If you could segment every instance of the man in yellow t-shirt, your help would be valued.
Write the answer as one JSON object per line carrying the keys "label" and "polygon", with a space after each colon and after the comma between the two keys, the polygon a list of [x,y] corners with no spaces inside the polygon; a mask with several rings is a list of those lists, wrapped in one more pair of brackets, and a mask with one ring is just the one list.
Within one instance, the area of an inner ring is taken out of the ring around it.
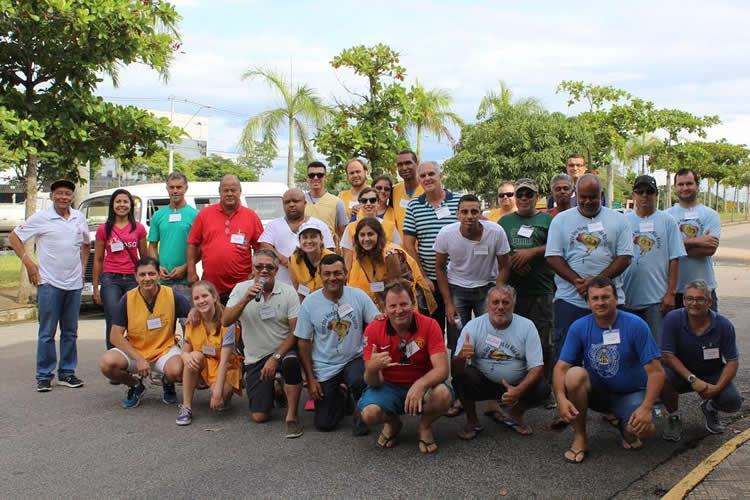
{"label": "man in yellow t-shirt", "polygon": [[309,190],[305,195],[307,203],[305,207],[305,215],[314,217],[321,220],[326,223],[331,231],[336,237],[340,238],[347,224],[347,217],[343,202],[337,197],[326,191],[325,180],[327,168],[324,163],[317,161],[313,161],[307,166],[307,171]]}
{"label": "man in yellow t-shirt", "polygon": [[418,162],[417,156],[412,150],[402,150],[397,156],[396,164],[399,175],[403,181],[393,186],[393,204],[396,216],[396,223],[401,237],[403,240],[403,224],[408,204],[412,199],[424,194],[424,190],[418,180],[416,173]]}
{"label": "man in yellow t-shirt", "polygon": [[348,160],[345,166],[346,176],[352,188],[342,191],[338,195],[339,199],[343,202],[347,217],[347,223],[352,222],[356,219],[359,206],[358,198],[362,189],[367,186],[368,168],[366,163],[362,160],[355,158]]}
{"label": "man in yellow t-shirt", "polygon": [[175,330],[177,318],[187,318],[191,305],[183,295],[173,293],[171,288],[159,285],[159,261],[152,257],[142,257],[136,265],[136,280],[138,287],[127,293],[121,300],[112,320],[112,327],[109,335],[113,348],[103,354],[99,362],[101,372],[112,382],[127,385],[129,389],[126,398],[120,402],[125,409],[137,407],[145,390],[143,379],[150,376],[153,371],[162,373],[163,392],[162,401],[166,404],[177,404],[177,398],[174,383],[181,381],[183,370],[181,351],[176,341]]}

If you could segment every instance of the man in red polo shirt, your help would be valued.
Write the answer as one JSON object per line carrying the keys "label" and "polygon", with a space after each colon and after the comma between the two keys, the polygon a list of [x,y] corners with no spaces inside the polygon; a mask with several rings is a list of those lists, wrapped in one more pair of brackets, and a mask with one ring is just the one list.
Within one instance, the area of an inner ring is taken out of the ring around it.
{"label": "man in red polo shirt", "polygon": [[196,265],[199,260],[203,263],[203,278],[214,284],[220,296],[221,302],[225,305],[232,290],[237,283],[247,280],[252,271],[252,250],[259,247],[258,240],[263,231],[263,226],[258,216],[253,210],[241,205],[241,183],[235,175],[227,175],[222,178],[219,187],[220,201],[201,210],[193,223],[188,237],[187,262],[188,281],[192,285],[198,278],[196,271]]}
{"label": "man in red polo shirt", "polygon": [[423,454],[436,452],[438,448],[432,433],[432,423],[449,409],[453,399],[452,391],[445,383],[449,373],[447,354],[442,332],[436,321],[415,311],[415,302],[411,288],[407,282],[398,281],[387,286],[385,290],[385,305],[386,319],[372,322],[365,330],[366,346],[364,350],[365,370],[364,379],[368,386],[358,403],[362,421],[370,426],[383,422],[383,428],[376,443],[383,448],[393,448],[402,426],[399,415],[421,415],[419,426],[419,449]]}

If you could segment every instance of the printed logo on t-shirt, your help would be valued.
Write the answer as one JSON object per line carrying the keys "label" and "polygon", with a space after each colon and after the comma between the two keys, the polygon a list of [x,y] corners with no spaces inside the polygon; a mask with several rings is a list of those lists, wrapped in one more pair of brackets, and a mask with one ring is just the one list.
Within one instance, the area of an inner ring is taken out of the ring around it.
{"label": "printed logo on t-shirt", "polygon": [[502,339],[497,347],[485,344],[485,353],[484,357],[496,361],[508,361],[514,359],[521,359],[522,357],[516,346],[503,340]]}
{"label": "printed logo on t-shirt", "polygon": [[586,231],[578,233],[576,240],[584,245],[588,254],[591,254],[599,246],[601,242],[601,238],[590,233]]}
{"label": "printed logo on t-shirt", "polygon": [[348,333],[352,323],[349,321],[342,319],[333,318],[327,322],[327,329],[336,333],[339,343],[343,342]]}
{"label": "printed logo on t-shirt", "polygon": [[681,221],[679,225],[679,229],[684,238],[693,238],[697,236],[702,233],[702,229],[699,220],[693,219]]}
{"label": "printed logo on t-shirt", "polygon": [[633,242],[640,250],[641,255],[644,255],[651,251],[654,246],[658,242],[652,236],[651,234],[643,233],[635,233]]}
{"label": "printed logo on t-shirt", "polygon": [[620,359],[620,354],[616,345],[592,344],[589,349],[587,355],[591,365],[595,372],[603,378],[610,378],[615,377],[619,369]]}

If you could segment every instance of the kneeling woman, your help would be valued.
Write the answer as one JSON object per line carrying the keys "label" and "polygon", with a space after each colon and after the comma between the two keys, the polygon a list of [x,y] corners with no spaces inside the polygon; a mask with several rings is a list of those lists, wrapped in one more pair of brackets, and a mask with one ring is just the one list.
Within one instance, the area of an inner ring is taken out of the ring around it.
{"label": "kneeling woman", "polygon": [[301,302],[311,293],[322,288],[322,282],[318,269],[320,260],[326,255],[334,253],[324,247],[323,235],[318,227],[304,222],[298,230],[299,246],[289,258],[289,271],[293,286],[297,291]]}
{"label": "kneeling woman", "polygon": [[427,281],[423,276],[416,261],[410,256],[398,245],[387,242],[381,222],[376,217],[366,217],[357,222],[354,238],[354,250],[347,284],[365,291],[375,303],[380,311],[384,311],[384,290],[387,283],[394,280],[403,279],[410,283],[412,290],[420,299],[420,307],[425,313],[432,312],[436,309],[436,303]]}
{"label": "kneeling woman", "polygon": [[193,305],[200,314],[200,324],[187,324],[182,356],[184,365],[183,374],[183,403],[180,408],[176,421],[177,425],[189,425],[192,421],[192,402],[195,389],[201,378],[210,388],[210,409],[223,411],[234,393],[241,394],[241,364],[239,358],[234,354],[235,338],[234,326],[222,327],[221,320],[223,310],[216,288],[209,281],[197,281],[192,288]]}

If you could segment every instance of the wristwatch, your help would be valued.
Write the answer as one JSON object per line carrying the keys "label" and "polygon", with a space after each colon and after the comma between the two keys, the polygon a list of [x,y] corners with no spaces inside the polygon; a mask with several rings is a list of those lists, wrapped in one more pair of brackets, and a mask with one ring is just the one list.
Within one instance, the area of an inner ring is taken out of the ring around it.
{"label": "wristwatch", "polygon": [[691,384],[698,378],[693,374],[692,373],[688,375],[686,381],[690,384]]}
{"label": "wristwatch", "polygon": [[282,358],[281,354],[277,353],[274,353],[272,356],[275,361],[280,362]]}

